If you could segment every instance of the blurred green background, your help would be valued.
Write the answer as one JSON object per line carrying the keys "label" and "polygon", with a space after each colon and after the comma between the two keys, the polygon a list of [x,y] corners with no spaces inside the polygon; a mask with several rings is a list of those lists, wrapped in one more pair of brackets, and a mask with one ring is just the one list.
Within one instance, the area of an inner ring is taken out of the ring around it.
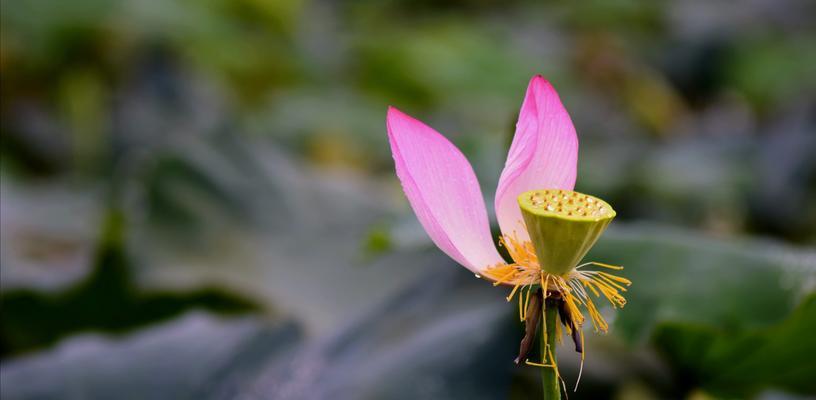
{"label": "blurred green background", "polygon": [[[434,248],[412,214],[394,175],[384,124],[386,105],[393,105],[429,123],[457,144],[473,164],[490,206],[528,79],[539,72],[553,82],[575,123],[581,143],[577,190],[604,198],[616,207],[619,217],[587,258],[627,266],[622,274],[634,282],[622,312],[603,311],[612,322],[609,335],[587,335],[588,356],[576,399],[729,398],[794,399],[816,396],[816,42],[816,5],[806,0],[669,2],[638,0],[569,2],[499,1],[159,0],[4,1],[0,5],[0,216],[0,393],[4,399],[63,398],[468,399],[537,398],[537,370],[512,365],[523,330],[502,292],[478,280]],[[579,358],[566,346],[561,349],[561,371],[570,389],[575,382]]]}

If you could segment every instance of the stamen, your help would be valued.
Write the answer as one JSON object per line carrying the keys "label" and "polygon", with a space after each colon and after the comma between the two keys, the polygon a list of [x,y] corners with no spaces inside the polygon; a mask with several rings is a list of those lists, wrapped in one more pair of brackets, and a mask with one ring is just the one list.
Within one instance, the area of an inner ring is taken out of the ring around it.
{"label": "stamen", "polygon": [[591,290],[596,297],[600,297],[600,293],[593,287],[588,283],[591,281],[587,280],[582,280],[582,284]]}
{"label": "stamen", "polygon": [[625,278],[607,273],[602,271],[597,272],[608,279],[609,279],[625,284],[625,285],[629,286],[631,285],[631,281]]}
{"label": "stamen", "polygon": [[553,364],[548,364],[538,363],[527,360],[525,360],[525,364],[532,366],[547,368],[552,368],[557,367]]}
{"label": "stamen", "polygon": [[552,349],[548,347],[547,351],[548,353],[554,369],[555,369],[556,376],[560,378],[560,373],[558,369],[557,362],[552,352]]}
{"label": "stamen", "polygon": [[519,315],[519,319],[521,322],[525,321],[524,311],[522,307],[522,297],[520,294],[518,298]]}
{"label": "stamen", "polygon": [[597,309],[591,300],[585,304],[590,315],[595,331],[607,332],[608,328],[608,325]]}
{"label": "stamen", "polygon": [[[546,277],[542,283],[542,300],[541,317],[541,321],[546,321],[546,306],[548,295],[548,284],[550,275],[546,273]],[[546,344],[548,350],[549,352],[549,341],[547,329],[546,330],[543,325],[541,329],[543,338],[542,345]],[[554,357],[549,357],[552,361],[552,366],[557,369]],[[541,354],[543,358],[542,363],[546,362],[546,354]],[[545,273],[541,270],[542,277]],[[542,349],[542,353],[543,353],[544,349]]]}
{"label": "stamen", "polygon": [[[574,392],[577,392],[577,389],[580,382],[584,365],[585,355],[586,351],[582,351],[581,354],[581,359],[580,363],[579,372],[574,389]],[[585,349],[584,344],[584,336],[582,331],[579,331],[581,340],[581,343],[582,349]]]}
{"label": "stamen", "polygon": [[513,288],[511,292],[506,298],[506,299],[508,302],[512,299],[515,294],[517,290],[521,285],[520,284],[516,284]]}
{"label": "stamen", "polygon": [[528,285],[528,286],[524,303],[524,317],[525,321],[527,316],[526,314],[527,310],[528,305],[529,307],[530,293],[532,289],[532,285]]}
{"label": "stamen", "polygon": [[508,278],[515,273],[515,271],[511,269],[511,271],[507,273],[507,274],[496,280],[493,284],[493,286],[498,286],[498,285],[506,282],[505,279]]}
{"label": "stamen", "polygon": [[624,287],[615,282],[611,279],[601,274],[599,274],[597,279],[601,279],[608,284],[617,289],[620,291],[625,292],[627,289]]}
{"label": "stamen", "polygon": [[569,311],[570,315],[575,323],[579,325],[583,324],[584,318],[574,301],[574,296],[568,294],[563,297]]}
{"label": "stamen", "polygon": [[586,264],[590,264],[598,266],[615,270],[623,270],[624,268],[623,266],[619,266],[613,265],[597,262],[591,262]]}
{"label": "stamen", "polygon": [[[548,284],[549,279],[550,275],[545,273],[542,270],[540,274],[541,287],[545,294],[544,293],[545,298],[547,296]],[[545,277],[546,274],[546,279]]]}

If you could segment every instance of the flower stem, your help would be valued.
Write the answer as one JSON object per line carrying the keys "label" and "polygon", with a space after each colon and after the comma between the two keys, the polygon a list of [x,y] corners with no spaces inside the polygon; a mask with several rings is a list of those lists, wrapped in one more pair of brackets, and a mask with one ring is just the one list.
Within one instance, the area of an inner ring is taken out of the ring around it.
{"label": "flower stem", "polygon": [[556,301],[546,299],[544,303],[545,307],[544,318],[542,321],[542,334],[540,334],[542,359],[553,367],[548,367],[540,368],[543,387],[543,399],[548,400],[561,400],[561,394],[559,382],[556,367],[556,327],[558,316],[558,305]]}

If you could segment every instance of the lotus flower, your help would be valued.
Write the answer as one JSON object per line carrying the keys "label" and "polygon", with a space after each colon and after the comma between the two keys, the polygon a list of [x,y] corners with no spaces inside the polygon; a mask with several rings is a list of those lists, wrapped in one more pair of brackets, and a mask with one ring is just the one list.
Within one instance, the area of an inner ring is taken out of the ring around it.
{"label": "lotus flower", "polygon": [[630,281],[606,272],[583,270],[590,265],[616,270],[622,267],[595,262],[579,263],[615,215],[613,208],[601,199],[573,191],[576,178],[578,142],[574,126],[552,85],[541,76],[535,76],[530,81],[520,112],[515,133],[495,194],[495,212],[502,234],[499,241],[507,250],[514,262],[507,263],[496,249],[490,233],[487,211],[479,184],[470,163],[454,145],[431,127],[392,107],[388,109],[387,128],[397,175],[416,216],[434,243],[445,253],[477,276],[486,278],[495,284],[512,287],[508,302],[518,293],[520,319],[526,320],[532,289],[542,287],[544,297],[557,296],[565,306],[560,315],[571,323],[565,323],[567,331],[577,333],[585,320],[580,308],[586,309],[596,330],[605,332],[609,327],[593,303],[592,296],[603,296],[615,306],[623,306],[625,301],[621,294]]}

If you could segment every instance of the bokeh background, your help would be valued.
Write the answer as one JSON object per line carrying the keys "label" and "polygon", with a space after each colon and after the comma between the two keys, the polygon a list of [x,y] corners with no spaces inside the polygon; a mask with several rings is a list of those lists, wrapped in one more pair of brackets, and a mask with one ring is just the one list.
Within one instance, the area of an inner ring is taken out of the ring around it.
{"label": "bokeh background", "polygon": [[[554,83],[577,128],[581,144],[577,189],[613,203],[619,216],[587,259],[626,265],[623,275],[634,281],[624,310],[604,311],[613,322],[609,335],[587,334],[587,358],[576,399],[727,398],[797,399],[816,395],[816,25],[816,6],[807,0],[551,2],[518,1],[143,0],[7,1],[0,2],[0,116],[2,140],[0,170],[0,374],[2,399],[222,398],[263,399],[527,399],[539,395],[537,370],[512,365],[523,329],[505,292],[474,278],[433,246],[414,217],[395,178],[384,125],[386,105],[394,105],[434,126],[460,147],[473,164],[490,205],[528,79],[539,72]],[[560,349],[561,372],[571,390],[580,358],[566,346]]]}

